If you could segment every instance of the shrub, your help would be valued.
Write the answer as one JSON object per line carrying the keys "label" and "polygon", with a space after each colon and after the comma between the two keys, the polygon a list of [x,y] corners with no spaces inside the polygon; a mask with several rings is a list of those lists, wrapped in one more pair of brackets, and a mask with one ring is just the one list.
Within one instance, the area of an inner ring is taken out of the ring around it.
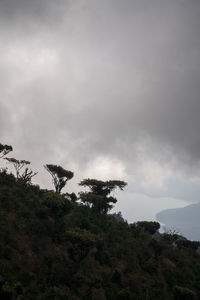
{"label": "shrub", "polygon": [[141,222],[137,222],[136,225],[137,227],[141,228],[145,231],[151,234],[153,234],[158,230],[159,230],[160,226],[161,225],[157,222],[139,221]]}
{"label": "shrub", "polygon": [[178,286],[175,286],[174,288],[174,292],[175,300],[191,300],[195,299],[195,295],[194,292],[187,288]]}

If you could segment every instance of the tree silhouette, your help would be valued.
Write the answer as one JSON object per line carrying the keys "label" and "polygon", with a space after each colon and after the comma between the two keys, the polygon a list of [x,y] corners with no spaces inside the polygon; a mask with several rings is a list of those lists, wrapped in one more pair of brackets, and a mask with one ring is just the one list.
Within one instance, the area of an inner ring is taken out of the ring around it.
{"label": "tree silhouette", "polygon": [[94,179],[84,179],[78,184],[81,186],[87,187],[91,190],[88,192],[81,192],[79,193],[81,201],[91,208],[96,212],[101,213],[107,213],[114,206],[110,203],[116,203],[117,199],[112,196],[108,196],[117,188],[118,188],[122,191],[127,184],[127,183],[123,181],[117,180],[106,181],[102,181]]}
{"label": "tree silhouette", "polygon": [[16,172],[16,177],[19,181],[19,179],[26,183],[30,183],[33,176],[34,176],[38,173],[36,172],[34,172],[27,167],[26,167],[24,171],[20,174],[20,171],[26,166],[30,164],[30,162],[26,160],[18,160],[14,158],[4,158],[4,159],[13,164],[14,168]]}
{"label": "tree silhouette", "polygon": [[20,176],[20,178],[23,182],[28,183],[30,183],[32,178],[33,177],[39,172],[34,172],[27,167],[24,171]]}
{"label": "tree silhouette", "polygon": [[4,145],[0,143],[0,158],[4,157],[6,155],[13,150],[12,146],[4,144]]}
{"label": "tree silhouette", "polygon": [[77,195],[73,192],[71,193],[67,193],[64,195],[72,201],[72,202],[76,203],[78,199]]}
{"label": "tree silhouette", "polygon": [[61,193],[61,191],[66,184],[68,180],[70,180],[74,175],[72,171],[66,170],[60,166],[49,164],[45,165],[44,166],[44,167],[51,175],[53,179],[53,183],[55,188],[56,193]]}

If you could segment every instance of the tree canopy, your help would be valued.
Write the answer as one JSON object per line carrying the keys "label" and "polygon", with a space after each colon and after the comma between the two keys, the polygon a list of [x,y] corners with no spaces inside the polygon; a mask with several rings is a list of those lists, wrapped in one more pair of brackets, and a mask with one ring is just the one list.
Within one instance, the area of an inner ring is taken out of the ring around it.
{"label": "tree canopy", "polygon": [[51,164],[48,164],[44,165],[44,167],[51,175],[53,179],[53,183],[55,188],[55,191],[60,194],[62,189],[63,189],[67,182],[69,180],[74,177],[74,173],[61,167],[61,166]]}
{"label": "tree canopy", "polygon": [[36,172],[34,172],[27,167],[20,174],[20,172],[25,166],[30,165],[30,162],[26,160],[18,160],[14,158],[6,158],[8,157],[4,158],[4,159],[13,164],[14,168],[16,172],[16,177],[19,181],[19,179],[26,183],[30,183],[33,176],[34,176],[38,173]]}
{"label": "tree canopy", "polygon": [[13,150],[12,146],[5,144],[1,144],[0,142],[0,158],[4,157],[6,155]]}
{"label": "tree canopy", "polygon": [[96,212],[101,213],[107,213],[114,206],[110,203],[116,203],[117,199],[112,196],[108,196],[117,188],[121,189],[122,191],[127,184],[127,183],[123,181],[117,180],[104,181],[93,179],[84,179],[78,184],[81,186],[87,187],[91,190],[88,192],[81,192],[79,193],[81,201],[86,204],[90,207]]}

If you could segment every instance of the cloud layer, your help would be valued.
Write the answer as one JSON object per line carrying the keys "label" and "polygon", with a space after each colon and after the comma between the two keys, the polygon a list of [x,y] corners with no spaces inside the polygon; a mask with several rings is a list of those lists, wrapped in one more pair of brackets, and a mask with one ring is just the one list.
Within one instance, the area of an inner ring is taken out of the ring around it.
{"label": "cloud layer", "polygon": [[[30,159],[35,167],[41,169],[43,163],[57,163],[72,169],[81,177],[90,175],[103,178],[117,176],[129,181],[129,190],[161,197],[175,197],[196,202],[199,189],[200,146],[199,125],[200,99],[200,46],[199,29],[200,2],[195,0],[143,1],[105,1],[50,1],[0,0],[0,76],[1,80],[0,93],[0,132],[2,141],[14,145],[16,157]],[[41,170],[37,180],[46,185],[45,176]],[[186,197],[184,181],[191,192]],[[175,181],[180,183],[177,189]]]}

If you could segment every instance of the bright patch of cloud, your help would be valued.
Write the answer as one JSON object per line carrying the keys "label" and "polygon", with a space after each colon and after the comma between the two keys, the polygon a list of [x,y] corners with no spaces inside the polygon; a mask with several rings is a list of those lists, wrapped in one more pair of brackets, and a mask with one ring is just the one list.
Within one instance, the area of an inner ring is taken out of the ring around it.
{"label": "bright patch of cloud", "polygon": [[101,179],[99,180],[119,179],[125,179],[127,176],[125,170],[125,168],[122,162],[116,159],[114,159],[107,157],[99,156],[89,163],[85,172],[84,173],[85,177],[96,178]]}

